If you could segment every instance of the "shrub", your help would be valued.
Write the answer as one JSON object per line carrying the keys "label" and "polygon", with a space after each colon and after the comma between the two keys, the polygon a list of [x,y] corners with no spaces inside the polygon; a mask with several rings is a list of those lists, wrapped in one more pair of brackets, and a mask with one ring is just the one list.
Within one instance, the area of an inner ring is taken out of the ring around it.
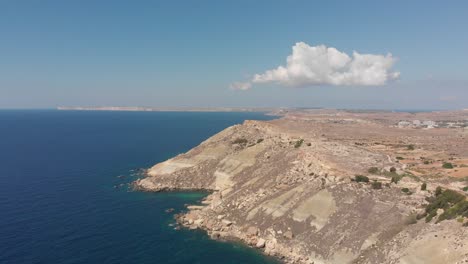
{"label": "shrub", "polygon": [[307,146],[311,146],[311,143],[307,143]]}
{"label": "shrub", "polygon": [[401,191],[407,194],[411,194],[411,191],[407,188],[402,188]]}
{"label": "shrub", "polygon": [[296,148],[302,147],[300,146],[303,144],[304,140],[302,139],[301,139],[297,141],[296,142],[294,146]]}
{"label": "shrub", "polygon": [[369,178],[367,176],[359,175],[355,175],[355,179],[353,179],[357,182],[367,182],[365,183],[369,182]]}
{"label": "shrub", "polygon": [[382,189],[382,183],[377,181],[373,181],[371,185],[372,189]]}
{"label": "shrub", "polygon": [[398,160],[403,160],[405,158],[398,156],[395,158]]}
{"label": "shrub", "polygon": [[435,196],[439,196],[442,192],[442,189],[439,185],[436,189],[435,194]]}
{"label": "shrub", "polygon": [[448,169],[452,169],[453,168],[453,164],[448,162],[444,162],[442,166],[444,168]]}
{"label": "shrub", "polygon": [[426,222],[430,222],[433,218],[434,217],[437,215],[437,211],[433,211],[429,213],[428,213],[425,219]]}
{"label": "shrub", "polygon": [[423,160],[425,161],[423,163],[427,165],[428,164],[429,164],[431,163],[427,160]]}
{"label": "shrub", "polygon": [[239,138],[235,139],[232,143],[233,144],[247,144],[248,142],[248,140],[244,138]]}
{"label": "shrub", "polygon": [[395,167],[391,167],[390,170],[391,173],[395,173],[396,172],[396,168]]}
{"label": "shrub", "polygon": [[427,184],[426,183],[422,183],[421,188],[422,191],[425,191],[427,187]]}
{"label": "shrub", "polygon": [[465,197],[465,196],[455,191],[451,190],[445,190],[433,199],[431,201],[426,207],[426,212],[428,216],[432,215],[432,217],[437,215],[437,209],[443,209],[444,211],[437,220],[437,223],[446,219],[453,219],[459,216],[464,217],[468,217],[468,202]]}
{"label": "shrub", "polygon": [[391,183],[395,183],[396,184],[401,180],[403,176],[399,175],[394,175],[393,177],[392,175],[391,182]]}
{"label": "shrub", "polygon": [[261,138],[257,140],[257,144],[263,142],[264,140],[265,139]]}
{"label": "shrub", "polygon": [[368,169],[368,172],[372,174],[375,174],[379,173],[379,169],[376,167],[372,167]]}
{"label": "shrub", "polygon": [[409,150],[414,150],[415,149],[414,145],[408,145],[407,148]]}
{"label": "shrub", "polygon": [[450,208],[444,211],[439,217],[437,222],[439,222],[448,219],[453,219],[457,217],[457,216],[468,217],[468,201],[462,201],[460,202],[459,202]]}
{"label": "shrub", "polygon": [[463,191],[468,192],[468,186],[466,186],[462,188]]}
{"label": "shrub", "polygon": [[427,214],[426,221],[429,222],[433,217],[437,215],[437,209],[442,209],[445,211],[438,217],[437,223],[446,219],[453,219],[459,216],[464,217],[468,217],[468,202],[465,197],[465,196],[455,191],[447,189],[435,196],[428,200],[430,202],[425,209]]}

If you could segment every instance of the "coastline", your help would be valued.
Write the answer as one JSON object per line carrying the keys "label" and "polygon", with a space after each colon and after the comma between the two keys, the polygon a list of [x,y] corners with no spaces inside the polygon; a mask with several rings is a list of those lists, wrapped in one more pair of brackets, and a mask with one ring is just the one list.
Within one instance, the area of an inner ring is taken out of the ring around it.
{"label": "coastline", "polygon": [[[443,260],[456,261],[466,260],[468,255],[467,230],[456,220],[434,221],[414,220],[417,214],[423,214],[427,200],[439,185],[446,189],[460,189],[462,182],[427,178],[427,190],[420,190],[421,179],[410,172],[407,163],[395,157],[395,152],[405,156],[412,155],[428,157],[451,146],[424,141],[441,132],[457,137],[459,131],[442,128],[436,130],[402,129],[388,125],[392,120],[376,121],[349,113],[351,117],[320,111],[319,118],[308,113],[269,121],[246,121],[241,125],[232,126],[206,140],[192,150],[155,165],[147,171],[146,177],[135,182],[135,186],[146,191],[202,190],[211,192],[202,202],[202,206],[188,206],[188,212],[176,216],[178,222],[187,229],[204,229],[213,240],[238,240],[286,263],[382,263],[404,262],[409,263],[439,263]],[[389,138],[394,137],[397,143],[401,136],[414,136],[407,140],[419,146],[417,151],[407,150],[405,145],[389,143],[387,148],[375,148],[374,131],[379,131]],[[370,183],[359,183],[353,179],[356,174],[368,175]],[[368,169],[378,165],[379,173],[368,173]],[[344,135],[357,137],[350,142],[342,139]],[[392,183],[395,174],[402,178],[398,183]],[[373,182],[380,182],[379,188],[374,188]],[[345,129],[344,134],[332,135]],[[458,160],[462,163],[465,157],[459,156]],[[406,187],[412,195],[403,192]],[[459,151],[460,156],[467,152]]]}

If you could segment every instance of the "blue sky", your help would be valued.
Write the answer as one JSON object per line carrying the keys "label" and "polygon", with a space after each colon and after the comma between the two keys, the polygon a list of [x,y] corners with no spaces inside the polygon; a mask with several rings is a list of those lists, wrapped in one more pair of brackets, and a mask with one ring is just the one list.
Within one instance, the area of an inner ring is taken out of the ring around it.
{"label": "blue sky", "polygon": [[[281,106],[359,108],[410,108],[415,109],[468,108],[468,1],[168,1],[38,1],[7,0],[0,2],[0,108],[49,108],[61,105],[74,106],[118,105],[125,106]],[[256,84],[245,92],[228,88],[234,82],[249,81],[253,76],[286,64],[286,59],[292,52],[292,47],[300,41],[312,46],[325,45],[352,56],[353,50],[363,54],[392,55],[395,60],[392,70],[400,72],[399,79],[387,81],[384,85],[331,85],[327,83],[306,83],[298,87],[292,87],[273,81]]]}

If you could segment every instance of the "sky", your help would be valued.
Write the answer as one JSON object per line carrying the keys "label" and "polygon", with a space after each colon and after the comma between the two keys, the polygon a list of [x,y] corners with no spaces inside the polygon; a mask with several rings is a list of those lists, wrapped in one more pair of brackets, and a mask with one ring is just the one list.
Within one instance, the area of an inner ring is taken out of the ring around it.
{"label": "sky", "polygon": [[140,106],[163,107],[316,107],[374,109],[451,109],[468,108],[468,1],[261,1],[184,1],[56,0],[5,0],[0,2],[0,108],[54,108],[58,106]]}

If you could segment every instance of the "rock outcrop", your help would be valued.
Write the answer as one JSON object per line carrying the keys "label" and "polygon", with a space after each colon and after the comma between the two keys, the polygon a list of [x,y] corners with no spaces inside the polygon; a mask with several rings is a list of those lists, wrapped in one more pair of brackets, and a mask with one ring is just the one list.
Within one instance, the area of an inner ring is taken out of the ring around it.
{"label": "rock outcrop", "polygon": [[[398,163],[386,154],[357,144],[353,141],[329,139],[321,127],[303,126],[306,121],[285,119],[266,122],[247,121],[243,124],[230,127],[215,135],[188,152],[158,164],[148,170],[146,177],[134,183],[137,188],[147,191],[190,190],[207,190],[212,191],[203,202],[203,206],[190,207],[188,212],[178,216],[179,222],[190,228],[205,229],[213,239],[239,239],[252,246],[263,250],[266,254],[276,256],[287,263],[441,263],[468,263],[468,229],[455,220],[447,220],[439,223],[411,220],[419,212],[423,210],[425,199],[437,185],[428,183],[428,192],[417,191],[415,187],[413,196],[401,192],[402,185],[390,183],[390,178],[380,175],[369,175],[371,181],[376,180],[383,183],[383,189],[374,189],[370,183],[359,183],[351,180],[355,174],[367,174],[370,167],[404,169],[404,164]],[[421,185],[408,177],[408,187]]]}

